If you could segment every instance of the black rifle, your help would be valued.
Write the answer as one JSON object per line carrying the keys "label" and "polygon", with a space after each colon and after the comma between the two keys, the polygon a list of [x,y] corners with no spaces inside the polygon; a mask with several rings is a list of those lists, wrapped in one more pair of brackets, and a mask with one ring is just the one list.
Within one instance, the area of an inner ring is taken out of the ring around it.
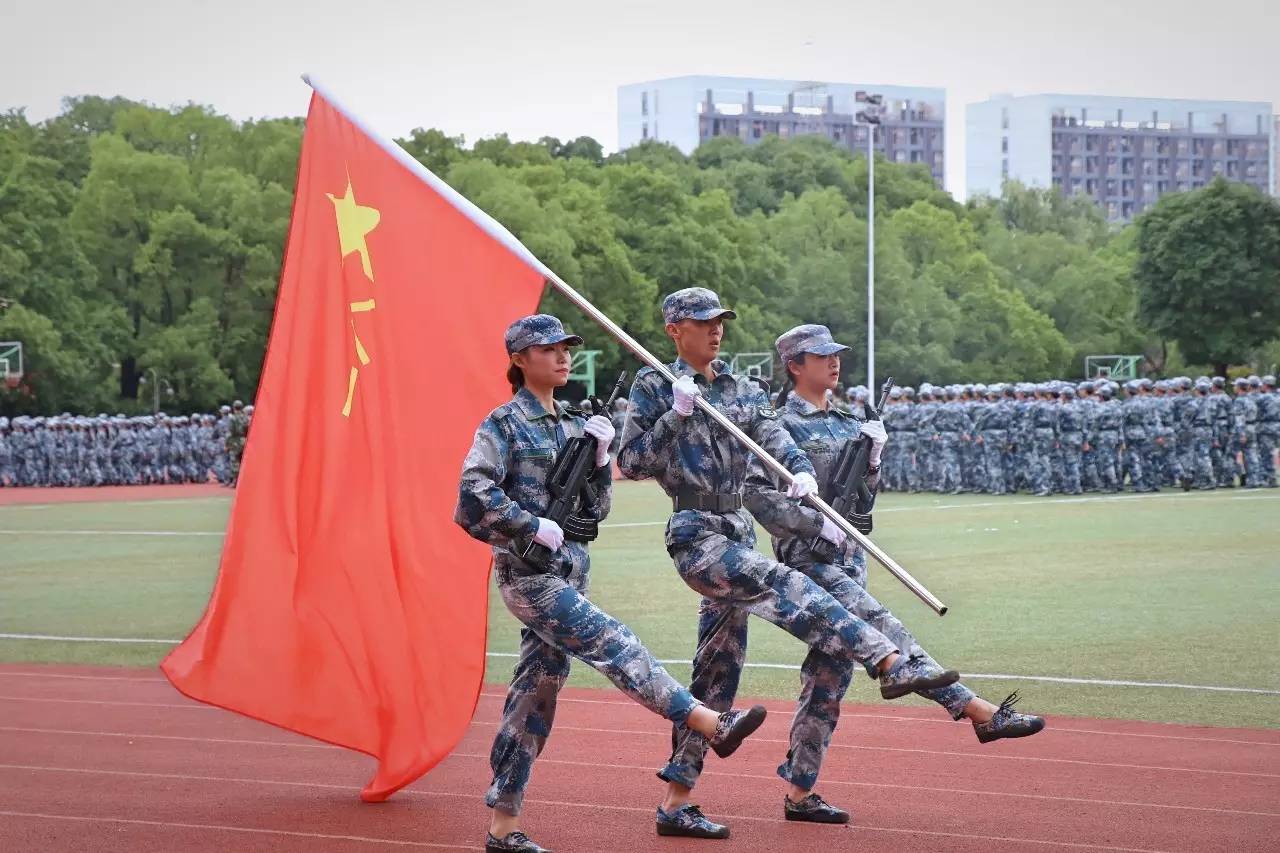
{"label": "black rifle", "polygon": [[[570,439],[557,455],[548,477],[547,488],[551,498],[545,517],[559,525],[568,541],[592,542],[598,535],[598,519],[588,507],[595,503],[597,494],[589,479],[596,469],[595,460],[598,441],[593,436],[581,435]],[[519,552],[520,558],[540,573],[550,571],[554,552],[530,538]],[[606,415],[621,392],[627,375],[624,370],[620,375],[607,401],[603,403],[594,396],[590,400],[593,415]]]}
{"label": "black rifle", "polygon": [[[865,435],[844,443],[820,490],[820,497],[862,533],[870,534],[872,530],[871,512],[879,481],[877,476],[869,483],[867,476],[870,465],[871,439]],[[882,392],[876,407],[867,409],[867,420],[879,421],[893,383],[892,377],[888,377],[882,387]]]}

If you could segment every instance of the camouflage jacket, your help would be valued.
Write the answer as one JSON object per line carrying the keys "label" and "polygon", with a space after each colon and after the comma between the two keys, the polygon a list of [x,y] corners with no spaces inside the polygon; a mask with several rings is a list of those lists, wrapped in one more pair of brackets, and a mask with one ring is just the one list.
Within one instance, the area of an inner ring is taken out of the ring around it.
{"label": "camouflage jacket", "polygon": [[[823,528],[823,515],[807,504],[787,497],[774,475],[757,460],[752,458],[744,495],[747,508],[771,535],[775,555],[779,561],[791,566],[804,566],[823,560],[812,553],[812,544]],[[782,425],[813,465],[818,483],[824,483],[845,443],[861,435],[860,422],[849,414],[834,408],[823,410],[793,393],[786,401],[781,414]],[[835,562],[844,565],[852,565],[859,549],[854,540],[848,538]]]}
{"label": "camouflage jacket", "polygon": [[[618,460],[621,472],[630,479],[655,478],[668,495],[674,497],[682,490],[705,494],[742,494],[747,475],[749,451],[699,409],[686,418],[674,411],[672,387],[660,373],[646,367],[637,374],[630,393],[630,402]],[[711,364],[715,375],[711,382],[679,358],[668,367],[676,376],[691,375],[706,399],[793,473],[814,473],[812,465],[781,424],[764,391],[753,379],[731,375],[725,362],[717,360]],[[744,510],[724,514],[685,509],[673,514],[665,530],[667,547],[687,544],[709,530],[746,544],[755,544],[754,524]]]}
{"label": "camouflage jacket", "polygon": [[[532,537],[538,528],[537,518],[546,515],[550,499],[546,483],[555,458],[570,438],[582,435],[586,418],[580,411],[557,401],[555,414],[548,413],[532,393],[522,387],[509,402],[493,410],[478,427],[463,466],[454,520],[472,537],[492,545],[496,561],[514,560],[510,553],[515,542]],[[596,470],[589,481],[596,488],[597,500],[588,508],[600,519],[606,518],[611,506],[611,466],[607,465]],[[557,553],[558,557],[586,566],[586,544],[567,541]]]}

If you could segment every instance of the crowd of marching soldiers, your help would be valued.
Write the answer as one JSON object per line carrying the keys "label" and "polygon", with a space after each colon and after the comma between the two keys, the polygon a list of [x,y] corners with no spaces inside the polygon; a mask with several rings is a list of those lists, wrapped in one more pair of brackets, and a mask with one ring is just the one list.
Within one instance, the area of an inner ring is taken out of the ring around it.
{"label": "crowd of marching soldiers", "polygon": [[121,415],[28,417],[0,418],[0,487],[138,485],[215,482],[234,487],[254,407],[238,401],[215,414],[125,416]]}
{"label": "crowd of marching soldiers", "polygon": [[[1111,380],[983,385],[892,387],[883,418],[890,437],[883,461],[882,488],[908,492],[1008,494],[1024,490],[1035,495],[1117,492],[1127,486],[1135,492],[1153,492],[1171,486],[1192,489],[1276,487],[1276,451],[1280,443],[1280,400],[1274,376],[1240,378],[1231,383],[1221,377],[1130,380],[1121,386]],[[870,401],[866,388],[851,390],[848,403],[856,416]]]}

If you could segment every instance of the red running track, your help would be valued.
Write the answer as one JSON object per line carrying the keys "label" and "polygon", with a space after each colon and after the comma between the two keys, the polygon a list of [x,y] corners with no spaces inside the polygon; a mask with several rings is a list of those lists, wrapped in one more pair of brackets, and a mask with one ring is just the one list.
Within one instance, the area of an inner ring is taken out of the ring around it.
{"label": "red running track", "polygon": [[[535,770],[523,821],[531,836],[559,851],[802,850],[914,851],[1069,850],[1168,851],[1273,851],[1280,848],[1280,732],[1054,717],[1044,733],[1029,739],[980,746],[966,724],[951,723],[931,709],[847,705],[818,789],[831,800],[854,810],[853,826],[827,827],[785,823],[781,818],[782,784],[773,771],[785,753],[791,703],[767,700],[771,714],[763,729],[728,761],[712,757],[697,795],[708,814],[731,822],[734,836],[727,842],[660,839],[653,832],[653,809],[662,791],[653,774],[669,750],[669,729],[659,720],[612,691],[566,690],[558,713],[556,730]],[[0,851],[126,851],[480,849],[486,822],[487,750],[501,706],[501,689],[487,685],[475,721],[454,754],[421,780],[381,805],[361,804],[357,792],[372,772],[371,759],[187,700],[152,670],[0,665]]]}

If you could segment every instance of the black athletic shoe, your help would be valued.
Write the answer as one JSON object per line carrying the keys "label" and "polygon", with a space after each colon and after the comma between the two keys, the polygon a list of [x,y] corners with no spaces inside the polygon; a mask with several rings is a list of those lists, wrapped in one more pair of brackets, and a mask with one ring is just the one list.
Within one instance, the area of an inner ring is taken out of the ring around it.
{"label": "black athletic shoe", "polygon": [[973,723],[975,732],[981,744],[1004,738],[1019,738],[1036,734],[1044,728],[1045,720],[1038,716],[1023,714],[1013,711],[1012,707],[1018,700],[1018,693],[1015,691],[1002,702],[990,721],[986,723]]}
{"label": "black athletic shoe", "polygon": [[831,824],[847,824],[850,820],[850,813],[827,803],[817,794],[810,793],[806,798],[798,803],[792,802],[789,798],[784,796],[784,816],[787,821],[795,821]]}
{"label": "black athletic shoe", "polygon": [[508,834],[501,839],[497,839],[491,834],[487,834],[486,847],[486,853],[551,853],[553,852],[538,845],[522,832],[517,830]]}
{"label": "black athletic shoe", "polygon": [[910,657],[901,654],[898,660],[890,671],[880,674],[881,692],[883,699],[896,699],[914,692],[944,687],[954,683],[960,679],[959,673],[953,670],[945,670],[925,657]]}
{"label": "black athletic shoe", "polygon": [[726,758],[733,754],[745,739],[757,730],[764,721],[767,713],[763,706],[757,705],[748,710],[731,710],[720,714],[716,731],[708,743],[719,757]]}
{"label": "black athletic shoe", "polygon": [[706,839],[727,839],[730,834],[729,827],[709,821],[702,813],[698,805],[687,804],[670,812],[665,812],[660,806],[657,810],[656,827],[657,835]]}

